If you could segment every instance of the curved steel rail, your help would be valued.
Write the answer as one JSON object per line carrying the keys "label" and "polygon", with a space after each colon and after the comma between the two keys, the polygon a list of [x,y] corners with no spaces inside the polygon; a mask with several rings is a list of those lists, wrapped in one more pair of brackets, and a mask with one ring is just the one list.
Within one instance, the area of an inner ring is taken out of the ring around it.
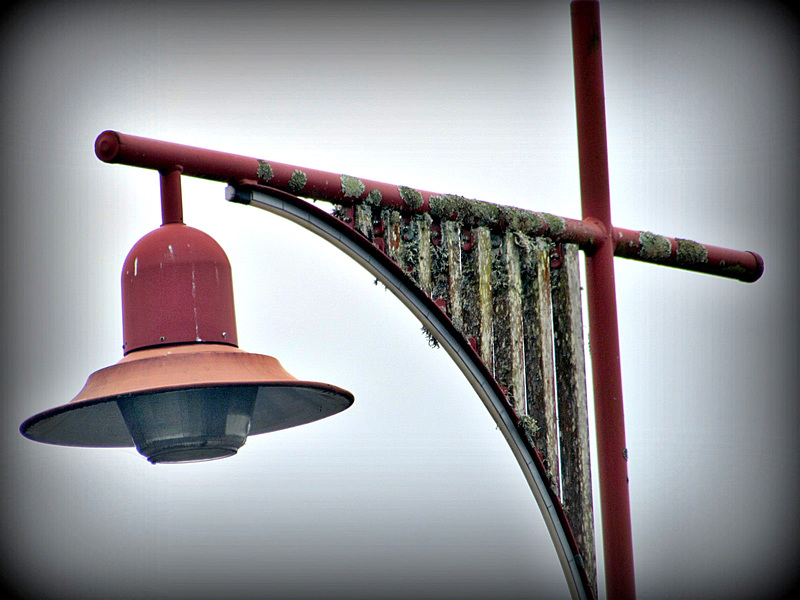
{"label": "curved steel rail", "polygon": [[244,180],[227,188],[225,197],[230,201],[249,205],[266,210],[294,222],[325,239],[360,264],[393,292],[436,338],[470,382],[503,434],[520,466],[541,511],[553,542],[573,598],[594,598],[594,593],[583,564],[577,544],[558,496],[547,483],[546,471],[539,454],[529,442],[517,416],[495,380],[473,348],[455,328],[447,316],[391,259],[372,244],[369,240],[328,213],[297,197],[280,190]]}

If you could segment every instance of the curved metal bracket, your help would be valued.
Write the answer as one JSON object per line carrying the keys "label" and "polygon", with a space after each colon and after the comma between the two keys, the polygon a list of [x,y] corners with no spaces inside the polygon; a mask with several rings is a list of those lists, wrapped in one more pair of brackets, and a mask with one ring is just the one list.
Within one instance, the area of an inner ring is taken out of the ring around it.
{"label": "curved metal bracket", "polygon": [[254,206],[288,219],[323,238],[357,262],[384,284],[422,323],[436,338],[469,381],[503,434],[520,466],[541,511],[555,548],[573,598],[594,598],[594,593],[581,558],[579,549],[557,494],[550,486],[541,457],[528,441],[519,419],[494,378],[476,352],[457,330],[444,312],[387,256],[362,235],[328,213],[297,197],[280,190],[244,181],[226,188],[226,198],[230,201]]}

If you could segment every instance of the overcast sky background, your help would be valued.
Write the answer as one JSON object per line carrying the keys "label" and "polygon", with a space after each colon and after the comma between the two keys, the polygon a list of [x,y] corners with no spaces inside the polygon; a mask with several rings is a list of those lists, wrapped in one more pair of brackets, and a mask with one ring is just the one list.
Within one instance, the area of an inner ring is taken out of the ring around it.
{"label": "overcast sky background", "polygon": [[[122,358],[119,277],[123,259],[136,240],[160,224],[158,177],[152,172],[101,163],[93,154],[94,138],[108,129],[575,217],[580,216],[569,2],[293,2],[14,3],[2,16],[2,105],[4,358],[2,576],[8,589],[36,598],[564,598],[569,594],[541,515],[511,452],[481,402],[443,350],[431,350],[414,317],[366,272],[323,241],[279,217],[224,201],[224,185],[183,178],[185,221],[215,237],[232,262],[240,348],[277,357],[294,376],[336,384],[355,393],[356,405],[338,416],[301,428],[250,438],[236,458],[200,464],[153,467],[133,449],[97,450],[39,445],[20,437],[17,426],[28,416],[72,399],[90,373]],[[622,260],[616,264],[637,587],[640,598],[779,597],[797,575],[797,366],[798,27],[796,17],[776,2],[626,2],[607,0],[601,5],[614,224],[762,254],[767,267],[761,282],[748,284]]]}

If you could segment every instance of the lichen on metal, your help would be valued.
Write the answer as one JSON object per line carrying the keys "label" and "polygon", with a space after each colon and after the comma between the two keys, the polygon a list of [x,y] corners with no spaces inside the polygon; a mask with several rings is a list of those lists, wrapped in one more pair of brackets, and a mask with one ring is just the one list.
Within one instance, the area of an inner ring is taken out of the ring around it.
{"label": "lichen on metal", "polygon": [[[434,219],[444,221],[456,221],[469,227],[485,227],[495,231],[509,228],[532,235],[541,234],[556,236],[564,233],[567,228],[566,220],[558,216],[536,212],[506,205],[500,205],[453,194],[431,194],[428,200],[429,212]],[[403,186],[397,186],[401,200],[410,211],[417,210],[423,206],[423,195],[417,190]]]}
{"label": "lichen on metal", "polygon": [[295,169],[292,174],[288,182],[288,186],[291,192],[295,194],[299,194],[305,186],[307,182],[307,177],[306,173],[299,169]]}
{"label": "lichen on metal", "polygon": [[540,428],[535,419],[529,415],[523,415],[519,418],[519,422],[529,443],[535,448],[534,439]]}
{"label": "lichen on metal", "polygon": [[661,261],[665,261],[669,259],[672,252],[672,245],[670,240],[663,236],[657,235],[647,231],[642,231],[639,235],[639,242],[641,246],[639,252],[639,256],[647,260]]}
{"label": "lichen on metal", "polygon": [[380,206],[382,199],[382,195],[380,191],[375,188],[368,193],[363,202],[366,204],[374,206]]}
{"label": "lichen on metal", "polygon": [[432,194],[429,198],[429,208],[432,216],[443,221],[448,221],[455,218],[455,210],[448,210],[448,205],[444,195]]}
{"label": "lichen on metal", "polygon": [[274,177],[274,173],[272,167],[269,162],[268,162],[259,159],[258,164],[257,174],[258,180],[262,183],[267,183]]}
{"label": "lichen on metal", "polygon": [[567,227],[565,219],[548,213],[538,213],[547,226],[547,234],[550,236],[560,235],[566,231]]}
{"label": "lichen on metal", "polygon": [[493,371],[493,350],[492,346],[493,318],[492,289],[492,260],[491,237],[488,227],[479,227],[474,230],[477,240],[478,301],[480,337],[479,342],[479,353],[483,361],[489,369]]}
{"label": "lichen on metal", "polygon": [[457,220],[466,223],[471,215],[471,204],[479,201],[468,199],[462,196],[450,194],[442,195],[431,195],[429,199],[429,204],[432,217],[444,220]]}
{"label": "lichen on metal", "polygon": [[398,253],[399,263],[401,267],[415,282],[419,283],[420,235],[420,230],[417,222],[410,218],[402,219],[399,228],[399,244]]}
{"label": "lichen on metal", "polygon": [[518,414],[524,414],[524,387],[515,387],[512,380],[513,362],[512,340],[509,334],[511,328],[509,310],[510,310],[509,291],[510,284],[508,275],[505,236],[494,233],[491,237],[491,251],[492,255],[491,270],[492,312],[493,322],[493,361],[494,377],[501,387],[506,388],[506,397]]}
{"label": "lichen on metal", "polygon": [[476,350],[480,348],[480,311],[478,295],[478,255],[475,231],[464,227],[460,232],[459,246],[460,244],[461,283],[462,321],[460,329],[465,338],[475,340]]}
{"label": "lichen on metal", "polygon": [[[533,235],[541,231],[544,223],[547,223],[542,213],[513,208],[513,217],[510,224],[514,230]],[[565,229],[565,226],[562,218],[561,223]],[[564,230],[559,229],[558,234]]]}
{"label": "lichen on metal", "polygon": [[504,235],[498,236],[500,252],[495,255],[502,258],[501,264],[497,265],[497,284],[493,286],[495,318],[494,333],[495,372],[505,380],[501,383],[508,389],[509,399],[517,414],[526,414],[526,407],[524,352],[524,328],[522,310],[522,281],[520,259],[515,233],[507,229]]}
{"label": "lichen on metal", "polygon": [[728,276],[738,278],[736,279],[745,280],[750,273],[750,271],[740,264],[727,264],[723,259],[719,264],[721,271]]}
{"label": "lichen on metal", "polygon": [[550,253],[553,243],[545,238],[531,238],[521,233],[516,233],[516,242],[520,250],[522,273],[522,307],[524,330],[524,343],[527,413],[535,418],[540,425],[540,429],[535,438],[535,445],[541,453],[555,490],[559,489],[558,434],[553,347],[553,337],[550,272]]}
{"label": "lichen on metal", "polygon": [[470,223],[477,226],[489,228],[493,228],[497,227],[500,221],[500,213],[499,206],[487,202],[476,200],[472,200],[463,204],[461,209],[463,214],[458,214],[461,218]]}
{"label": "lichen on metal", "polygon": [[431,195],[429,199],[430,212],[434,218],[445,220],[454,220],[470,226],[479,226],[497,230],[508,228],[533,235],[545,229],[549,230],[555,235],[563,233],[566,229],[566,223],[564,219],[557,217],[506,205],[500,205],[450,194]]}
{"label": "lichen on metal", "polygon": [[446,250],[448,271],[448,296],[450,317],[454,325],[460,332],[463,328],[462,307],[462,278],[461,255],[461,232],[459,223],[451,221],[442,222],[442,247]]}
{"label": "lichen on metal", "polygon": [[355,206],[355,229],[372,242],[373,236],[373,229],[372,220],[373,222],[372,207],[361,204]]}
{"label": "lichen on metal", "polygon": [[676,261],[678,265],[687,265],[702,264],[708,262],[708,251],[703,245],[691,240],[676,238],[678,246],[676,257]]}
{"label": "lichen on metal", "polygon": [[562,244],[560,266],[551,270],[551,278],[554,342],[562,489],[561,500],[586,563],[587,572],[593,589],[596,589],[594,529],[586,377],[581,299],[581,287],[578,248],[575,244]]}
{"label": "lichen on metal", "polygon": [[341,188],[343,197],[348,198],[359,198],[365,193],[365,185],[360,179],[348,175],[342,174],[340,176]]}
{"label": "lichen on metal", "polygon": [[511,341],[512,359],[511,387],[514,391],[515,402],[526,409],[524,338],[524,321],[522,307],[522,276],[519,252],[515,233],[511,231],[507,231],[505,236],[507,269],[509,282],[508,291],[510,334]]}
{"label": "lichen on metal", "polygon": [[431,293],[432,270],[431,233],[431,228],[432,220],[430,215],[426,213],[419,215],[414,215],[412,220],[417,230],[416,240],[418,245],[417,268],[417,283],[430,297]]}
{"label": "lichen on metal", "polygon": [[438,227],[437,240],[432,239],[434,236],[432,232],[431,248],[431,282],[430,297],[436,301],[443,301],[449,315],[451,315],[449,293],[450,289],[449,280],[449,272],[448,249],[445,240],[445,232],[441,224],[432,224],[431,228]]}
{"label": "lichen on metal", "polygon": [[491,273],[491,281],[493,292],[500,291],[505,291],[508,287],[508,282],[506,270],[506,247],[504,235],[500,233],[493,233],[490,235],[492,256]]}
{"label": "lichen on metal", "polygon": [[403,202],[411,210],[415,210],[421,208],[423,205],[423,198],[421,192],[412,188],[404,186],[397,186],[398,191]]}
{"label": "lichen on metal", "polygon": [[382,209],[381,215],[385,228],[386,251],[390,258],[397,264],[401,266],[401,239],[402,217],[398,211],[387,209]]}

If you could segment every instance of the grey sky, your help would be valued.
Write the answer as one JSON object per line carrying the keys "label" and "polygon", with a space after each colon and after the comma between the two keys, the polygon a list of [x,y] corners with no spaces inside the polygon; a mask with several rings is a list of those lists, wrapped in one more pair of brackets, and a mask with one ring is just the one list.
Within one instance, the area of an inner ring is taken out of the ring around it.
{"label": "grey sky", "polygon": [[[2,24],[4,225],[3,246],[7,394],[2,414],[5,489],[2,575],[25,596],[69,598],[466,598],[567,597],[566,585],[540,514],[508,447],[475,394],[443,351],[429,349],[417,321],[369,275],[325,243],[278,217],[224,202],[224,185],[183,179],[186,222],[214,236],[232,262],[240,347],[278,357],[292,375],[341,385],[357,396],[353,409],[313,425],[250,439],[236,458],[211,463],[152,467],[133,450],[90,450],[33,445],[16,432],[25,417],[70,400],[90,373],[121,358],[119,272],[135,240],[159,225],[158,182],[154,173],[100,163],[93,154],[94,137],[108,129],[571,216],[580,217],[568,1],[543,2],[249,3],[29,3],[7,10]],[[751,285],[621,260],[616,261],[637,584],[640,598],[776,596],[797,572],[797,264],[791,227],[797,222],[797,20],[777,3],[608,2],[601,2],[614,223],[762,254],[767,265],[763,280]]]}

